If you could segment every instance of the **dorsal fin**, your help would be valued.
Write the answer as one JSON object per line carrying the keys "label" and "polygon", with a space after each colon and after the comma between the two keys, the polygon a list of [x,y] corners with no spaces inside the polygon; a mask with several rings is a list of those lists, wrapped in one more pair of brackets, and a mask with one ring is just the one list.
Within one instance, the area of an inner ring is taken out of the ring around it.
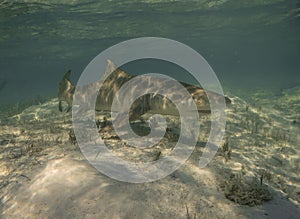
{"label": "dorsal fin", "polygon": [[70,81],[71,70],[69,69],[65,74],[63,78],[64,79],[65,79],[69,81]]}
{"label": "dorsal fin", "polygon": [[117,67],[112,61],[108,59],[107,62],[105,70],[104,76],[107,76],[113,72],[117,69]]}

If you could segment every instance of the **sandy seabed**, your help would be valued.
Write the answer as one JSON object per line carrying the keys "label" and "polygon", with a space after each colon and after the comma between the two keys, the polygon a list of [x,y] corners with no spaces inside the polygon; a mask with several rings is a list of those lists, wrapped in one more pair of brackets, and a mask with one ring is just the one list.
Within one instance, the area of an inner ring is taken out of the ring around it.
{"label": "sandy seabed", "polygon": [[[78,146],[72,137],[72,126],[71,113],[59,112],[57,106],[59,100],[53,99],[39,105],[30,106],[21,113],[1,120],[0,139],[0,218],[300,218],[300,136],[300,88],[293,88],[282,93],[280,97],[259,102],[260,95],[254,104],[250,104],[235,96],[230,96],[232,103],[227,109],[227,119],[226,132],[222,146],[208,166],[202,169],[198,167],[199,158],[203,151],[209,130],[210,115],[201,115],[201,132],[194,152],[183,166],[167,177],[151,183],[135,184],[116,181],[100,173],[86,161]],[[172,149],[176,140],[176,133],[169,132],[155,148],[139,149],[124,144],[108,126],[101,130],[100,135],[105,141],[109,149],[124,159],[136,162],[152,161],[168,154]],[[176,124],[176,118],[169,117],[169,121]],[[97,115],[102,118],[105,113]]]}

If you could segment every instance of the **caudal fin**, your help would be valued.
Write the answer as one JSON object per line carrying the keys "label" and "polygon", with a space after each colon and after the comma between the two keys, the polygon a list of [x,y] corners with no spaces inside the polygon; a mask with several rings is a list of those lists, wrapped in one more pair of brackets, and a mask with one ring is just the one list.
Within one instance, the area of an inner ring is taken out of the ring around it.
{"label": "caudal fin", "polygon": [[68,109],[70,109],[72,105],[73,95],[74,91],[74,87],[71,82],[70,80],[71,70],[68,70],[65,74],[61,81],[59,82],[57,92],[59,103],[59,111],[62,111],[62,101],[66,101],[68,105]]}

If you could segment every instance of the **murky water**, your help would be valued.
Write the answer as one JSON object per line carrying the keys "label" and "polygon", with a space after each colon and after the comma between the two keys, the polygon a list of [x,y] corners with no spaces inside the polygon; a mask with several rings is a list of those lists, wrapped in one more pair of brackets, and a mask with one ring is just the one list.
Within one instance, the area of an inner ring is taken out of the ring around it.
{"label": "murky water", "polygon": [[[191,1],[161,0],[118,0],[114,1],[78,0],[14,0],[10,1],[0,0],[0,98],[1,104],[40,96],[55,96],[57,84],[67,69],[72,69],[75,83],[82,71],[92,58],[108,47],[127,39],[148,36],[164,37],[177,40],[190,46],[199,52],[209,63],[215,71],[225,89],[229,90],[233,93],[238,90],[246,93],[255,89],[273,90],[277,92],[284,88],[300,84],[300,5],[298,0],[283,1],[279,0],[246,0],[242,1],[228,0],[195,0]],[[128,66],[128,71],[138,73],[145,67],[144,63]],[[162,64],[157,66],[165,71],[176,71]],[[179,80],[190,80],[183,74],[177,74]]]}

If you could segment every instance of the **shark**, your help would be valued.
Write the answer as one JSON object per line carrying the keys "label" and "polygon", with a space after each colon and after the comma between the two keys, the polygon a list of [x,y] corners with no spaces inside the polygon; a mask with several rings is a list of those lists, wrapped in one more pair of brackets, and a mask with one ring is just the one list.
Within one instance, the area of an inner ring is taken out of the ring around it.
{"label": "shark", "polygon": [[[117,95],[117,93],[125,83],[136,77],[137,75],[130,74],[115,65],[111,60],[107,60],[106,70],[105,71],[106,78],[100,85],[100,81],[94,82],[81,88],[80,92],[82,100],[78,102],[85,104],[89,104],[91,100],[88,99],[88,93],[95,89],[98,90],[95,107],[95,111],[110,111],[114,99]],[[153,114],[171,115],[178,116],[179,114],[177,109],[170,99],[157,94],[159,92],[151,92],[153,93],[146,94],[140,97],[135,101],[133,103],[130,109],[129,114],[130,121],[137,119],[146,113]],[[225,101],[226,104],[230,104],[231,100],[227,97],[219,94],[208,91],[198,86],[183,82],[179,82],[191,95],[197,107],[198,113],[210,113],[211,111],[207,93],[210,92],[210,96],[214,98],[214,101]],[[75,87],[71,82],[70,79],[71,70],[68,70],[58,85],[58,90],[59,110],[63,112],[62,103],[64,101],[68,104],[67,113],[72,108],[73,98]],[[169,91],[170,96],[176,99],[176,88],[168,87]],[[158,87],[164,87],[168,86],[162,79]],[[146,88],[149,83],[146,79],[140,81]],[[187,107],[190,105],[187,102]]]}

